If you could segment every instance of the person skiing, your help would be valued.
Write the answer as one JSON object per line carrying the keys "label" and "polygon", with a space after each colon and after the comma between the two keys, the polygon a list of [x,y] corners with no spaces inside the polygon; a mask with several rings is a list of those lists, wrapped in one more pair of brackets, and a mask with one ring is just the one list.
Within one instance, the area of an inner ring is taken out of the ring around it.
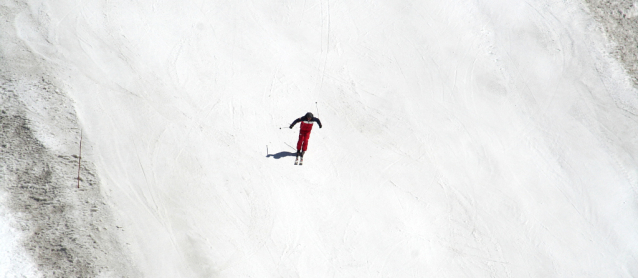
{"label": "person skiing", "polygon": [[[303,156],[307,149],[310,133],[315,122],[319,125],[319,128],[323,128],[322,127],[321,121],[317,118],[314,117],[312,113],[308,112],[303,117],[297,118],[290,126],[291,130],[297,123],[301,122],[300,127],[299,138],[297,144],[297,149],[295,165],[303,163]],[[301,157],[301,161],[299,161],[299,157]]]}

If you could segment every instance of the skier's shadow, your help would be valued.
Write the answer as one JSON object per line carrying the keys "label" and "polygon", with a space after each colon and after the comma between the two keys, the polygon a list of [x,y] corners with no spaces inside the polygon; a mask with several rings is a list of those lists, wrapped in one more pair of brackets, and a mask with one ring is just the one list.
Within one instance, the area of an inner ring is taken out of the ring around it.
{"label": "skier's shadow", "polygon": [[280,152],[275,154],[268,154],[267,157],[272,157],[276,159],[279,159],[283,157],[294,156],[296,156],[296,153],[285,151]]}

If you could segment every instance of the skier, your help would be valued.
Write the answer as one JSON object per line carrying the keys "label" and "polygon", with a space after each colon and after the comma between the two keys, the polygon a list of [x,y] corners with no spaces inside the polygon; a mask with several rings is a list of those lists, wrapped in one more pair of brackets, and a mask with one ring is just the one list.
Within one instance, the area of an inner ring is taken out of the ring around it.
{"label": "skier", "polygon": [[[314,117],[312,113],[308,112],[305,116],[298,118],[289,126],[291,130],[296,123],[301,122],[300,127],[299,139],[297,145],[297,149],[295,165],[303,163],[303,156],[307,148],[309,138],[311,130],[315,121],[319,126],[319,128],[323,128],[322,127],[321,121],[317,118]],[[299,157],[302,159],[299,162]]]}

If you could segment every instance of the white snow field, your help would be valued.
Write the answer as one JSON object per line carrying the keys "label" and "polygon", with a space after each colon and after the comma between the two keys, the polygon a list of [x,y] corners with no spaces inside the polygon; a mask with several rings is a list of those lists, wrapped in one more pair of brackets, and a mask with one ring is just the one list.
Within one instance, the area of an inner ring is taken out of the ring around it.
{"label": "white snow field", "polygon": [[[30,11],[16,18],[17,35],[52,66],[53,73],[74,102],[84,134],[84,155],[95,163],[107,199],[121,228],[122,241],[144,277],[638,277],[638,93],[617,61],[607,54],[609,44],[581,1],[572,0],[396,0],[374,1],[352,0],[254,1],[30,0]],[[314,127],[303,167],[293,165],[299,125],[290,131],[288,124],[309,111],[322,120],[323,128]]]}

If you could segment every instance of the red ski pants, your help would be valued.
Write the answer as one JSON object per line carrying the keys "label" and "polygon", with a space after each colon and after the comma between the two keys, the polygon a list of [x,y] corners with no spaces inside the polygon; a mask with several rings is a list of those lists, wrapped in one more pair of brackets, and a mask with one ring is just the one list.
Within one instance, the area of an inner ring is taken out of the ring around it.
{"label": "red ski pants", "polygon": [[299,139],[297,145],[297,149],[298,151],[301,150],[305,152],[307,149],[308,142],[310,134],[310,132],[300,132],[299,137]]}

